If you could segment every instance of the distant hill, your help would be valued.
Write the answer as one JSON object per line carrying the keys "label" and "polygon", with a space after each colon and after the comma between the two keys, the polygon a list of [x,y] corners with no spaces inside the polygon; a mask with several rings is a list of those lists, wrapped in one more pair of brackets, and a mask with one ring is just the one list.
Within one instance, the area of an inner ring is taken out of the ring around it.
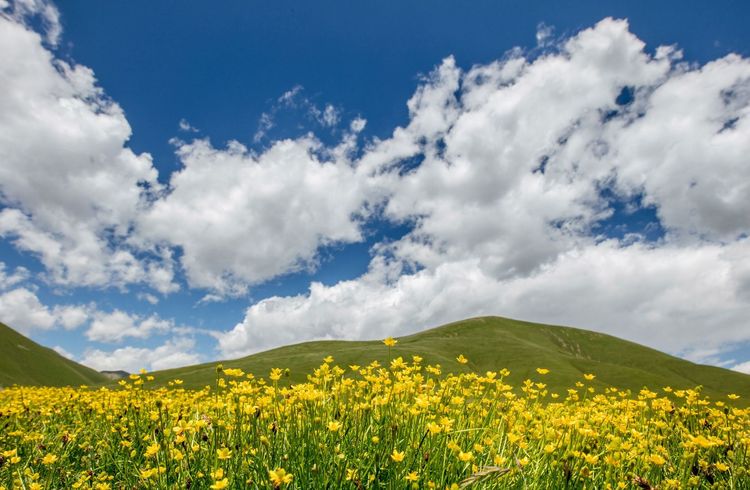
{"label": "distant hill", "polygon": [[[554,391],[561,393],[581,380],[584,373],[596,374],[595,384],[600,388],[612,386],[637,392],[644,386],[657,390],[669,386],[675,389],[703,386],[705,394],[724,399],[729,392],[739,394],[746,402],[750,397],[750,376],[721,368],[696,364],[616,337],[575,328],[544,325],[497,317],[483,317],[461,321],[400,338],[397,345],[391,349],[391,357],[402,356],[409,361],[412,355],[423,356],[424,363],[441,364],[443,372],[486,371],[507,368],[512,372],[508,382],[517,386],[526,378],[544,381]],[[345,367],[351,364],[365,365],[375,359],[385,364],[388,360],[388,349],[379,341],[317,341],[282,347],[235,360],[221,362],[226,368],[240,368],[257,376],[266,376],[272,367],[288,368],[292,371],[287,382],[305,381],[307,374],[320,364],[325,356],[333,355],[336,364]],[[175,378],[182,379],[185,387],[198,387],[214,384],[216,362],[153,373],[160,384]],[[534,372],[537,367],[549,368],[550,373],[543,377]],[[454,359],[461,353],[470,361],[463,366]]]}
{"label": "distant hill", "polygon": [[9,386],[15,384],[23,385],[70,386],[102,384],[107,381],[106,377],[94,370],[63,357],[53,350],[42,346],[22,335],[4,324],[0,323],[0,386]]}

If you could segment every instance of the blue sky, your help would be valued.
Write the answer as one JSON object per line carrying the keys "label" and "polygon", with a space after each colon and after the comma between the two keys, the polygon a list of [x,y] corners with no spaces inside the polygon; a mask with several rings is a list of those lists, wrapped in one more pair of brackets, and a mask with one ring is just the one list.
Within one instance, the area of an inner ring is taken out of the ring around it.
{"label": "blue sky", "polygon": [[750,89],[748,6],[743,2],[535,2],[343,2],[231,2],[208,9],[196,2],[0,2],[4,50],[0,74],[8,89],[0,102],[0,219],[0,319],[42,343],[96,368],[158,368],[247,354],[282,344],[320,338],[374,338],[403,334],[469,316],[495,314],[599,330],[703,362],[750,371],[750,243],[750,165],[748,161]]}

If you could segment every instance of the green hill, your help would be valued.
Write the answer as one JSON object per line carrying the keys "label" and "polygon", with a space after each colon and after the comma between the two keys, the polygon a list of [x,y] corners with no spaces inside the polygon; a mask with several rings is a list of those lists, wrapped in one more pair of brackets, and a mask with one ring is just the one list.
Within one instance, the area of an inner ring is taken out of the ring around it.
{"label": "green hill", "polygon": [[42,346],[36,343],[0,322],[0,387],[16,384],[22,385],[71,386],[100,384],[106,381],[105,377],[96,371],[67,359],[51,349]]}
{"label": "green hill", "polygon": [[[582,373],[593,373],[597,376],[594,382],[601,388],[610,386],[637,391],[646,386],[654,390],[669,386],[676,389],[703,386],[705,395],[724,398],[728,393],[740,394],[744,400],[750,399],[750,376],[721,368],[695,364],[634,343],[603,334],[575,328],[544,325],[496,317],[483,317],[458,322],[399,338],[396,346],[391,349],[391,357],[403,356],[407,360],[416,354],[424,358],[424,363],[441,364],[443,372],[484,371],[507,368],[512,372],[508,382],[517,386],[527,377],[546,382],[551,389],[561,393],[582,379]],[[290,382],[304,381],[309,373],[328,355],[334,356],[336,364],[345,367],[351,364],[365,365],[375,359],[385,364],[388,360],[388,350],[381,341],[317,341],[282,347],[235,360],[220,362],[227,368],[240,368],[257,376],[266,376],[272,367],[290,368]],[[155,372],[157,382],[163,383],[176,378],[182,379],[185,387],[198,387],[214,384],[217,362]],[[543,378],[534,371],[538,367],[548,368],[551,372]],[[454,360],[461,353],[470,360],[462,366]]]}

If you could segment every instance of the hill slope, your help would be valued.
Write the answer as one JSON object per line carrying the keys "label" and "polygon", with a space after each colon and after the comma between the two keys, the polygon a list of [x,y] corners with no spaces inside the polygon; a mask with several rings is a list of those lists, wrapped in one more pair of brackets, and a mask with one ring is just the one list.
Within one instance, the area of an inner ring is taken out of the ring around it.
{"label": "hill slope", "polygon": [[[702,384],[705,393],[714,397],[723,397],[730,392],[740,394],[746,401],[750,396],[750,376],[720,368],[695,364],[616,337],[575,328],[543,325],[497,317],[485,317],[465,320],[400,338],[391,351],[391,357],[403,356],[407,361],[415,354],[424,357],[424,363],[441,364],[444,372],[511,370],[510,383],[518,386],[526,377],[538,380],[542,378],[534,370],[543,366],[552,372],[543,378],[552,390],[562,393],[581,379],[584,372],[597,374],[595,382],[600,387],[610,386],[637,391],[646,386],[656,391],[668,385],[674,388],[691,388]],[[266,376],[273,367],[291,369],[290,381],[301,381],[330,354],[334,356],[335,363],[343,367],[353,364],[366,364],[376,359],[383,363],[388,362],[388,349],[379,341],[317,341],[282,347],[235,360],[222,362],[226,368],[240,368],[257,376]],[[175,378],[183,379],[184,386],[199,387],[215,383],[216,362],[154,373],[158,382],[164,383]],[[470,360],[467,365],[459,365],[454,358],[462,353]]]}
{"label": "hill slope", "polygon": [[96,371],[67,359],[51,349],[42,346],[36,343],[0,322],[0,387],[15,384],[23,385],[70,386],[101,384],[106,381],[105,377]]}

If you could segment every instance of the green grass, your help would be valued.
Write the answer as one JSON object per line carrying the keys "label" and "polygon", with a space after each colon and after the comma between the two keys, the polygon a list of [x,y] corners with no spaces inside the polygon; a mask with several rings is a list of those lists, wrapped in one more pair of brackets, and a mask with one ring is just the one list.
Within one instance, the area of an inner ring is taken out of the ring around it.
{"label": "green grass", "polygon": [[93,385],[106,382],[106,378],[95,370],[76,363],[60,355],[53,350],[42,346],[36,343],[0,322],[0,387],[14,385],[77,386],[82,384]]}
{"label": "green grass", "polygon": [[[526,377],[540,378],[534,371],[538,366],[552,370],[544,379],[552,390],[562,393],[581,379],[583,373],[594,373],[599,387],[614,386],[636,392],[645,386],[655,390],[670,386],[676,389],[703,386],[705,395],[724,398],[727,393],[739,393],[744,401],[750,399],[750,376],[720,368],[695,364],[637,344],[606,335],[576,328],[543,325],[497,317],[485,317],[465,320],[400,338],[390,353],[390,357],[420,355],[428,364],[440,363],[444,372],[486,371],[507,368],[511,371],[510,383],[518,386]],[[337,365],[367,364],[373,360],[388,362],[389,352],[380,340],[372,341],[317,341],[282,347],[235,360],[221,362],[226,368],[241,368],[246,372],[265,377],[273,367],[290,368],[288,382],[304,381],[309,373],[320,364],[325,356],[332,355]],[[164,383],[175,378],[183,379],[185,387],[200,387],[214,383],[218,361],[204,364],[156,372],[157,382]],[[459,365],[454,358],[462,353],[470,360],[467,365]]]}

